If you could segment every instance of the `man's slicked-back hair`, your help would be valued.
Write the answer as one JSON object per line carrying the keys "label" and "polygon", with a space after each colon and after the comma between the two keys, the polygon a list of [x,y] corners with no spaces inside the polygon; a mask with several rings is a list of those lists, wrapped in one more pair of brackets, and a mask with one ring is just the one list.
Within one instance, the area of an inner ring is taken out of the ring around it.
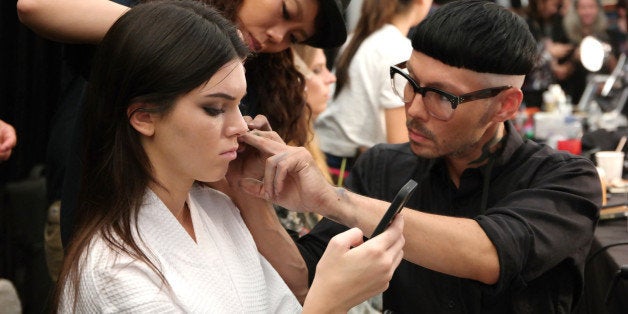
{"label": "man's slicked-back hair", "polygon": [[468,69],[476,72],[513,75],[525,75],[531,70],[537,58],[536,43],[526,23],[521,17],[501,6],[492,2],[473,0],[460,0],[448,3],[437,9],[429,15],[417,26],[412,38],[412,45],[414,49],[446,64],[455,67]]}

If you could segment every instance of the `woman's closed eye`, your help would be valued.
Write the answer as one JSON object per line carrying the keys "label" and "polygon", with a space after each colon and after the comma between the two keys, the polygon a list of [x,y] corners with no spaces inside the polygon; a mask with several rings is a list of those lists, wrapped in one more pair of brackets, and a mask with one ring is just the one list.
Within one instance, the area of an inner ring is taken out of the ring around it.
{"label": "woman's closed eye", "polygon": [[[291,21],[293,19],[293,15],[288,8],[288,7],[285,0],[282,3],[282,15],[283,19],[287,21]],[[288,33],[288,38],[291,44],[295,44],[300,42],[300,41],[295,34],[291,33],[289,35]]]}
{"label": "woman's closed eye", "polygon": [[290,21],[292,17],[290,12],[289,11],[287,7],[286,1],[283,1],[282,4],[282,15],[284,19]]}
{"label": "woman's closed eye", "polygon": [[322,67],[323,66],[317,66],[313,68],[312,67],[312,72],[316,74],[321,74],[323,70]]}
{"label": "woman's closed eye", "polygon": [[207,106],[203,106],[203,109],[208,115],[213,116],[217,116],[224,113],[225,112],[222,108],[218,108]]}

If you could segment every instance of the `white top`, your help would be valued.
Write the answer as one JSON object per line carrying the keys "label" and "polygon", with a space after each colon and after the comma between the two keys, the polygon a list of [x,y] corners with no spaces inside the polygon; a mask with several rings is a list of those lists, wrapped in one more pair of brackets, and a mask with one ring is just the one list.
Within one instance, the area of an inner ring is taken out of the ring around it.
{"label": "white top", "polygon": [[403,103],[394,93],[391,86],[389,67],[409,59],[412,49],[410,40],[391,24],[386,24],[363,41],[353,58],[348,69],[349,83],[345,85],[338,97],[331,100],[326,110],[322,112],[315,122],[315,130],[320,139],[320,147],[322,151],[338,156],[347,157],[353,157],[359,147],[371,147],[378,143],[387,142],[384,109],[403,107]]}
{"label": "white top", "polygon": [[138,232],[152,253],[151,259],[157,263],[172,291],[163,285],[156,273],[144,263],[128,256],[114,253],[99,236],[94,240],[91,247],[82,257],[83,266],[76,310],[72,310],[72,291],[66,286],[61,304],[61,312],[94,312],[103,313],[124,312],[141,313],[145,312],[158,313],[175,312],[198,313],[299,313],[302,309],[296,298],[270,264],[257,250],[253,238],[241,218],[239,211],[226,195],[207,187],[195,186],[189,194],[188,201],[196,238],[195,243],[168,209],[152,191],[148,190],[138,218]]}

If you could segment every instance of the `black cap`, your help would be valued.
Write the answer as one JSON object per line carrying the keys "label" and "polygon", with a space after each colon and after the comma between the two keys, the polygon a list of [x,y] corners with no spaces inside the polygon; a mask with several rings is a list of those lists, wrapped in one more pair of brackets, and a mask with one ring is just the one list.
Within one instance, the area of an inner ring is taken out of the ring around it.
{"label": "black cap", "polygon": [[341,46],[346,41],[347,33],[346,24],[344,18],[344,12],[351,0],[319,0],[319,11],[315,19],[316,30],[315,34],[303,43],[318,48],[332,48]]}

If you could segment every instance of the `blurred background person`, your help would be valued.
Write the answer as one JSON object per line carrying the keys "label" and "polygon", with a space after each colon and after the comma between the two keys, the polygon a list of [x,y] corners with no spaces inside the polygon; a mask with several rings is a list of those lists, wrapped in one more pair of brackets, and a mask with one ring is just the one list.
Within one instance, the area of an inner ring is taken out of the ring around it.
{"label": "blurred background person", "polygon": [[[292,47],[295,67],[303,76],[305,80],[305,86],[304,91],[307,105],[311,115],[305,114],[301,118],[308,123],[308,139],[304,146],[312,155],[317,165],[326,176],[329,182],[332,183],[331,177],[323,154],[320,149],[318,139],[313,129],[312,122],[327,106],[327,102],[330,97],[330,85],[336,81],[335,75],[328,70],[326,56],[323,49],[301,44],[294,44]],[[278,216],[282,224],[287,230],[296,232],[295,236],[299,237],[309,232],[314,225],[320,220],[320,216],[314,213],[301,213],[293,212],[279,206],[275,206]]]}
{"label": "blurred background person", "polygon": [[608,34],[609,27],[608,20],[603,7],[599,0],[572,0],[571,5],[562,20],[562,28],[558,29],[554,36],[553,41],[560,44],[554,45],[552,53],[554,57],[552,65],[553,72],[557,80],[561,87],[570,98],[572,103],[578,103],[587,83],[587,77],[589,73],[584,67],[580,60],[580,55],[579,46],[582,40],[587,36],[592,36],[601,41],[610,44],[613,49],[609,60],[602,69],[600,73],[607,73],[613,69],[616,62],[615,54],[618,43]]}
{"label": "blurred background person", "polygon": [[305,90],[306,102],[311,111],[311,120],[314,121],[318,116],[322,112],[327,108],[327,102],[331,97],[330,86],[337,81],[335,74],[331,72],[327,66],[327,59],[323,49],[301,44],[296,44],[291,47],[293,48],[295,66],[305,78]]}
{"label": "blurred background person", "polygon": [[628,1],[624,0],[617,0],[612,13],[613,18],[610,24],[609,29],[609,33],[613,39],[614,38],[617,43],[617,54],[628,53],[628,24],[627,7]]}
{"label": "blurred background person", "polygon": [[532,71],[526,76],[522,91],[524,94],[524,102],[527,107],[541,107],[543,103],[543,94],[548,88],[556,80],[552,71],[552,55],[551,50],[555,44],[553,43],[552,38],[553,33],[562,28],[560,10],[562,6],[563,0],[530,0],[525,12],[525,18],[530,30],[537,42],[537,49],[539,57]]}
{"label": "blurred background person", "polygon": [[382,142],[395,143],[406,142],[408,138],[405,122],[404,104],[395,96],[391,86],[388,72],[390,66],[407,60],[412,50],[410,41],[407,37],[409,30],[426,16],[432,4],[432,0],[364,0],[360,17],[354,30],[347,42],[342,47],[334,68],[337,80],[329,106],[316,120],[315,129],[321,141],[321,149],[326,155],[327,161],[335,181],[340,183],[351,168],[356,156],[362,151]]}

